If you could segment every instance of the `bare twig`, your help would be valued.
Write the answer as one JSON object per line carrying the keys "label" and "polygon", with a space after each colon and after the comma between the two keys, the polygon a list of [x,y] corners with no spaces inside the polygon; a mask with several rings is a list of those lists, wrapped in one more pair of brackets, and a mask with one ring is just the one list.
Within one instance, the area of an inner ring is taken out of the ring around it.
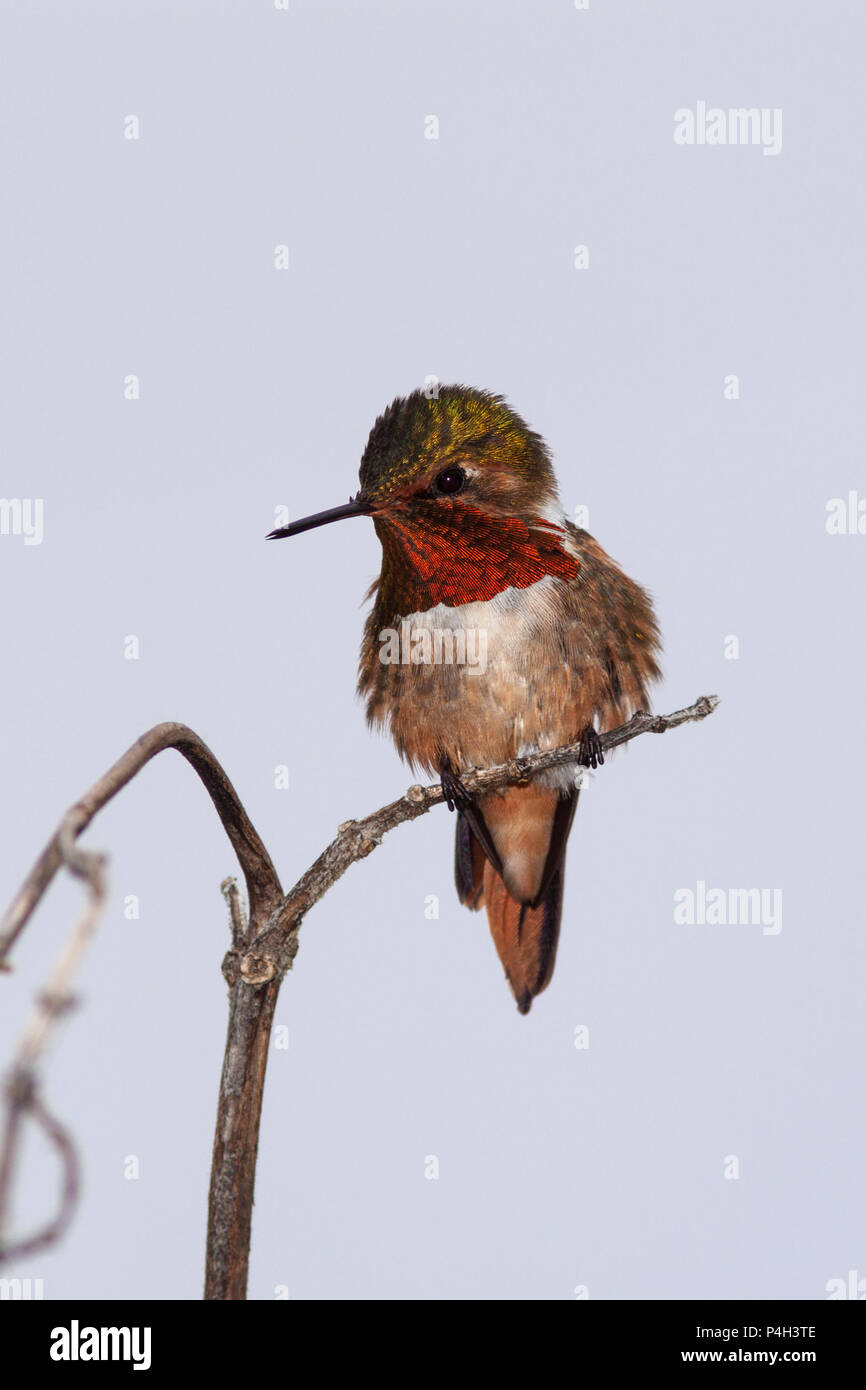
{"label": "bare twig", "polygon": [[[425,787],[414,786],[401,798],[360,821],[349,821],[340,827],[337,836],[277,906],[264,931],[253,937],[248,957],[241,961],[241,970],[258,979],[270,978],[288,968],[297,948],[295,939],[303,917],[352,863],[367,856],[390,830],[405,822],[416,819],[445,799],[440,784]],[[535,754],[491,768],[464,773],[460,779],[468,793],[479,795],[530,780],[539,773],[580,761],[581,743],[577,743]],[[720,700],[716,695],[700,697],[693,705],[662,717],[640,710],[627,723],[599,736],[601,750],[607,752],[647,732],[661,733],[685,723],[702,720],[714,711]]]}
{"label": "bare twig", "polygon": [[240,949],[246,939],[248,925],[235,878],[227,877],[219,886],[229,909],[229,917],[232,946],[235,950]]}
{"label": "bare twig", "polygon": [[0,1256],[4,1262],[20,1259],[56,1244],[66,1232],[77,1204],[80,1182],[80,1166],[77,1151],[68,1130],[47,1109],[36,1094],[30,1079],[23,1076],[13,1076],[8,1083],[8,1102],[10,1106],[10,1120],[0,1169],[2,1173],[2,1190],[10,1191],[20,1121],[28,1114],[44,1132],[58,1153],[62,1171],[61,1194],[56,1215],[37,1233],[0,1248]]}
{"label": "bare twig", "polygon": [[[98,922],[106,897],[103,855],[84,851],[75,844],[74,833],[65,818],[56,837],[59,856],[72,873],[87,883],[88,899],[80,918],[55,967],[48,984],[38,998],[22,1038],[6,1086],[7,1120],[0,1149],[0,1259],[6,1261],[51,1245],[64,1233],[76,1204],[78,1187],[78,1161],[75,1147],[65,1127],[50,1113],[38,1095],[36,1067],[55,1021],[75,1003],[70,987]],[[63,1168],[62,1197],[58,1213],[38,1234],[9,1245],[2,1239],[24,1117],[30,1115],[43,1130],[57,1149]]]}
{"label": "bare twig", "polygon": [[[52,1245],[64,1232],[75,1204],[78,1183],[76,1154],[68,1134],[37,1096],[36,1065],[56,1018],[71,1004],[70,985],[105,900],[103,857],[80,850],[75,842],[94,817],[156,754],[169,747],[181,752],[205,784],[245,875],[250,917],[246,921],[234,878],[221,885],[230,912],[231,947],[222,964],[230,992],[229,1022],[221,1079],[210,1186],[205,1298],[245,1299],[256,1158],[268,1045],[280,984],[296,953],[298,931],[304,916],[351,864],[371,853],[388,831],[429,811],[445,799],[440,785],[410,787],[405,796],[359,821],[351,820],[285,896],[271,860],[220,763],[193,731],[181,724],[164,723],[145,733],[69,811],[36,863],[0,925],[0,968],[62,863],[89,885],[88,904],[25,1030],[6,1088],[7,1117],[0,1152],[0,1260]],[[27,1114],[44,1129],[62,1157],[64,1175],[62,1198],[57,1214],[37,1235],[4,1247],[2,1239],[22,1121]],[[478,795],[531,780],[541,772],[580,761],[581,745],[577,743],[462,775],[466,792]],[[718,696],[703,696],[688,708],[661,717],[642,711],[618,728],[600,735],[600,748],[606,752],[644,733],[659,732],[706,717],[718,706]]]}

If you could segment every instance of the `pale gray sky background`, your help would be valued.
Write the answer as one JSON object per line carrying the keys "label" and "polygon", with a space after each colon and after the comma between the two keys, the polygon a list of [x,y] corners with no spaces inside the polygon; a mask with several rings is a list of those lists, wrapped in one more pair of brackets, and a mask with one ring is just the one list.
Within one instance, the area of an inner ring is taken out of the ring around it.
{"label": "pale gray sky background", "polygon": [[[272,1054],[262,1130],[250,1294],[262,1300],[286,1284],[295,1298],[568,1299],[584,1284],[591,1298],[825,1298],[827,1280],[866,1270],[864,1205],[862,848],[864,535],[828,535],[826,505],[864,483],[864,15],[859,3],[558,3],[290,3],[7,3],[2,14],[2,496],[45,499],[43,544],[0,535],[3,652],[0,898],[8,900],[62,812],[146,727],[169,717],[191,724],[220,756],[289,884],[345,821],[393,798],[412,780],[387,741],[368,734],[354,688],[364,592],[379,564],[373,527],[358,521],[275,546],[263,542],[279,502],[298,515],[346,500],[374,416],[430,374],[503,392],[551,444],[566,508],[589,506],[589,530],[655,596],[666,646],[660,711],[714,690],[724,702],[707,723],[637,742],[606,766],[581,801],[569,851],[563,931],[554,982],[525,1019],[516,1013],[483,918],[459,907],[452,886],[452,820],[444,809],[393,834],[310,914],[277,1011],[291,1045]],[[81,983],[82,1008],[65,1023],[46,1070],[45,1094],[82,1143],[85,1197],[64,1245],[12,1272],[44,1280],[47,1297],[199,1298],[212,1127],[226,1016],[220,961],[228,940],[219,884],[235,862],[201,785],[177,755],[164,754],[103,814],[86,839],[110,852],[111,903]],[[1,1055],[9,1051],[81,899],[77,886],[58,881],[29,929],[2,988]],[[782,151],[674,144],[674,111],[698,104],[783,110]],[[783,891],[782,928],[674,924],[674,894],[698,884]],[[53,1196],[54,1161],[32,1142],[21,1181],[20,1228],[39,1222]],[[291,247],[288,273],[272,268],[277,243]],[[123,399],[128,373],[140,376],[140,401]],[[589,246],[589,269],[574,270],[575,245]],[[276,765],[289,766],[290,789],[274,790]],[[439,1181],[425,1180],[425,1156],[439,1157]],[[140,919],[123,917],[128,894],[140,897]],[[139,637],[140,660],[123,658],[128,635]]]}

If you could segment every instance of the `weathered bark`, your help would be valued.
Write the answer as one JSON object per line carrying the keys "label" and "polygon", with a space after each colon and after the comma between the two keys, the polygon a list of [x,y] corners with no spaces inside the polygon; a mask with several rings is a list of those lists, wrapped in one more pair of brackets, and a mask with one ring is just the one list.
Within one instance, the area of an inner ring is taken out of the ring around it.
{"label": "weathered bark", "polygon": [[220,1086],[210,1183],[204,1298],[208,1300],[242,1300],[246,1298],[254,1188],[263,1093],[270,1036],[281,980],[275,979],[262,986],[248,985],[238,973],[230,992],[228,1029]]}

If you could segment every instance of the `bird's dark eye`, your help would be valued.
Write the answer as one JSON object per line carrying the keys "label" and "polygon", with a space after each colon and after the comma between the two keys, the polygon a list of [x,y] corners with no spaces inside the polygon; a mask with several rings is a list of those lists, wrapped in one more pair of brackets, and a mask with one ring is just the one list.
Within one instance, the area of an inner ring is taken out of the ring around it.
{"label": "bird's dark eye", "polygon": [[438,493],[446,495],[454,495],[462,490],[466,481],[466,475],[463,469],[459,467],[450,467],[442,472],[435,478],[434,487]]}

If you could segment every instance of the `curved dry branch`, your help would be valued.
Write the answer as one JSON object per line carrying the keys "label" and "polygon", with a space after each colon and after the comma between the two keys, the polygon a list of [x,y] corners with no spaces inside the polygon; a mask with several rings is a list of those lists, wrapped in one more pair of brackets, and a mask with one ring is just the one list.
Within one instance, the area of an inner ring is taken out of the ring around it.
{"label": "curved dry branch", "polygon": [[[7,1118],[0,1147],[0,1261],[7,1262],[56,1243],[66,1229],[77,1202],[79,1164],[77,1153],[69,1132],[42,1102],[37,1089],[37,1064],[55,1021],[73,1006],[72,982],[97,925],[106,897],[104,856],[78,848],[70,825],[64,820],[56,837],[58,859],[87,884],[88,898],[80,919],[60,956],[45,989],[40,993],[22,1038],[5,1087]],[[10,1243],[3,1238],[24,1121],[29,1116],[40,1126],[59,1153],[63,1175],[62,1194],[57,1215],[36,1235]]]}
{"label": "curved dry branch", "polygon": [[[158,753],[173,747],[191,764],[207,789],[243,871],[251,907],[251,923],[281,900],[281,887],[274,865],[224,770],[206,744],[189,727],[169,721],[148,731],[69,809],[13,901],[0,926],[0,968],[8,969],[8,954],[61,865],[86,882],[89,892],[86,908],[64,948],[45,989],[39,994],[20,1042],[5,1085],[6,1119],[0,1144],[0,1262],[6,1262],[54,1243],[66,1228],[75,1206],[78,1187],[78,1159],[72,1140],[38,1095],[37,1063],[55,1022],[73,1003],[71,985],[95,929],[105,901],[104,857],[81,849],[76,842],[98,812]],[[13,1243],[4,1240],[15,1170],[26,1116],[38,1122],[58,1151],[63,1168],[62,1196],[58,1214],[38,1234]]]}
{"label": "curved dry branch", "polygon": [[9,1142],[5,1143],[0,1169],[0,1193],[11,1193],[13,1166],[17,1151],[18,1129],[24,1116],[29,1115],[46,1136],[57,1151],[62,1171],[61,1191],[56,1214],[33,1236],[22,1238],[12,1243],[0,1245],[0,1261],[7,1262],[24,1258],[57,1243],[66,1232],[77,1205],[80,1183],[80,1164],[77,1151],[69,1131],[45,1106],[36,1095],[32,1077],[14,1075],[9,1082],[9,1099],[15,1121],[8,1128]]}
{"label": "curved dry branch", "polygon": [[[233,879],[221,885],[230,910],[231,946],[222,966],[230,991],[229,1022],[220,1088],[210,1187],[205,1298],[245,1299],[254,1181],[267,1049],[280,983],[296,952],[298,931],[305,914],[352,864],[370,854],[390,829],[424,814],[445,799],[441,785],[411,786],[403,797],[359,821],[350,820],[287,895],[283,895],[276,870],[222,766],[198,736],[182,723],[163,723],[145,733],[66,814],[0,924],[0,969],[6,968],[8,953],[62,864],[88,884],[88,903],[45,989],[39,997],[12,1066],[6,1088],[7,1117],[0,1149],[0,1260],[54,1244],[66,1228],[75,1205],[78,1183],[77,1155],[69,1135],[38,1097],[36,1066],[54,1022],[71,1004],[70,984],[95,928],[105,897],[103,856],[81,850],[76,841],[95,816],[157,753],[173,747],[187,759],[206,787],[246,878],[250,920],[245,920]],[[27,1115],[41,1126],[58,1151],[63,1165],[62,1195],[57,1214],[40,1232],[13,1245],[2,1243],[23,1119]],[[529,781],[541,772],[582,761],[582,746],[577,743],[462,775],[465,791],[477,795]],[[641,711],[625,724],[598,737],[601,750],[606,752],[644,733],[659,732],[711,715],[719,698],[705,695],[688,707],[663,717]]]}
{"label": "curved dry branch", "polygon": [[243,871],[252,913],[270,909],[281,894],[279,879],[270,857],[223,768],[206,744],[187,726],[174,722],[165,722],[150,729],[129,748],[65,815],[57,831],[40,856],[0,923],[0,969],[6,965],[9,952],[63,861],[61,845],[64,834],[73,841],[85,830],[99,811],[158,753],[173,748],[191,764],[207,789]]}

